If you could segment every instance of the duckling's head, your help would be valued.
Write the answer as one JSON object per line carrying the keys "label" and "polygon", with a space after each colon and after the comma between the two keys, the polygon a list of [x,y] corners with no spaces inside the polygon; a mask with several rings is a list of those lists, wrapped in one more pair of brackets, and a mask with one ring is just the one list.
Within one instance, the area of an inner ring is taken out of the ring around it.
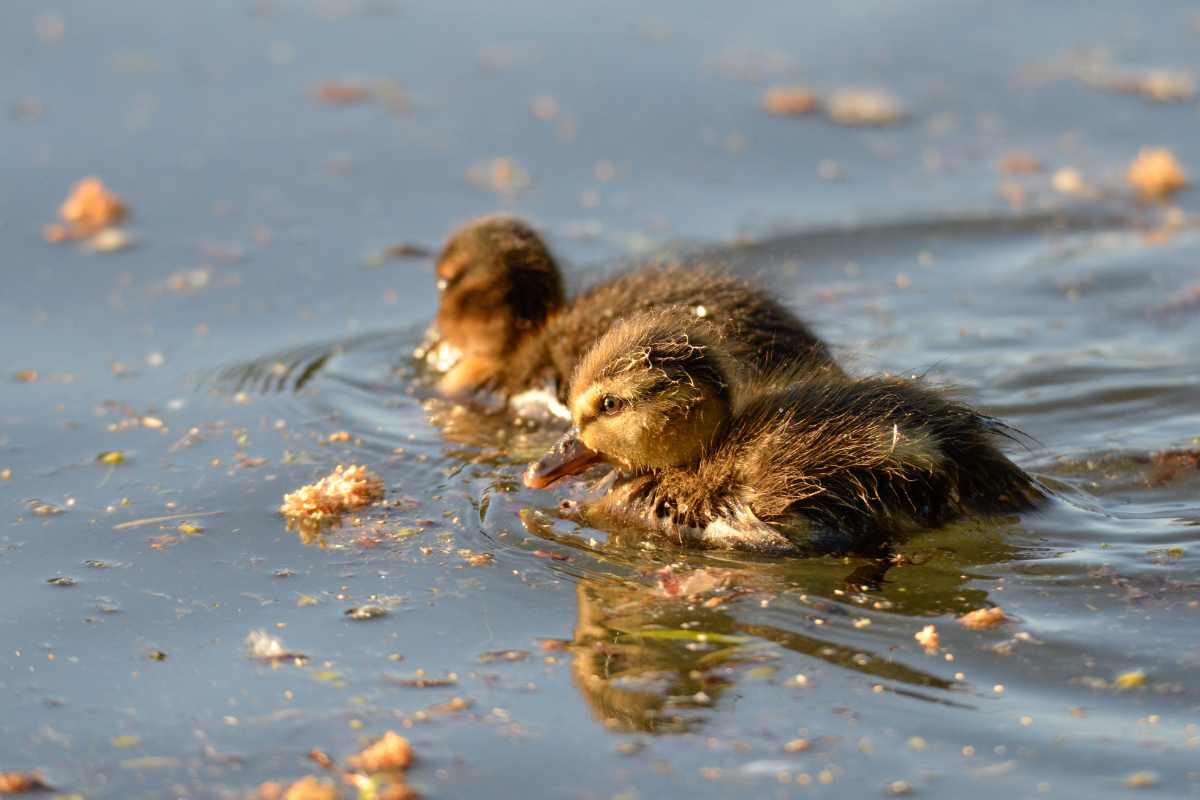
{"label": "duckling's head", "polygon": [[526,485],[540,489],[567,475],[578,473],[601,460],[633,473],[696,463],[723,432],[732,414],[730,379],[732,369],[727,356],[715,346],[706,325],[682,310],[644,313],[619,324],[595,342],[573,375],[568,405],[575,427],[544,457],[526,471]]}
{"label": "duckling's head", "polygon": [[515,218],[497,215],[478,218],[462,226],[449,237],[439,257],[436,268],[439,303],[435,325],[441,340],[467,354],[499,356],[511,351],[525,335],[539,328],[550,314],[565,303],[563,285],[558,266],[543,240],[529,225]]}

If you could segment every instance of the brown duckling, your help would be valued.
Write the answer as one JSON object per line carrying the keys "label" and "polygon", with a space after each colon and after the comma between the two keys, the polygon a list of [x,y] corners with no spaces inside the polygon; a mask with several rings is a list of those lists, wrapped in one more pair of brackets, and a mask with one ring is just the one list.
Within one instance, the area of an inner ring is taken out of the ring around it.
{"label": "brown duckling", "polygon": [[435,270],[439,295],[438,310],[426,344],[431,362],[446,369],[441,385],[448,394],[479,387],[500,372],[506,359],[529,337],[542,328],[550,314],[565,306],[566,301],[559,267],[538,233],[520,220],[502,216],[486,216],[467,223],[449,237],[438,259]]}
{"label": "brown duckling", "polygon": [[596,342],[576,369],[568,401],[575,428],[525,474],[526,485],[538,489],[603,461],[615,467],[614,485],[604,496],[584,504],[579,513],[591,525],[655,531],[683,544],[771,552],[796,552],[833,547],[873,545],[907,529],[936,526],[966,515],[1008,513],[1031,508],[1043,495],[1032,479],[999,451],[997,441],[1013,435],[1012,429],[914,381],[886,378],[855,379],[802,369],[791,375],[735,381],[728,354],[686,315],[670,311],[644,314],[620,324]]}
{"label": "brown duckling", "polygon": [[450,237],[435,267],[440,295],[438,313],[424,352],[426,360],[445,372],[438,387],[449,396],[489,390],[508,400],[531,391],[548,391],[559,404],[566,401],[568,381],[576,365],[594,341],[619,320],[642,310],[680,305],[712,325],[711,337],[720,342],[740,365],[755,371],[775,368],[784,363],[805,364],[840,374],[825,344],[799,318],[750,281],[707,267],[653,266],[623,274],[592,287],[569,302],[565,300],[559,268],[542,239],[526,223],[510,217],[488,216],[469,222]]}

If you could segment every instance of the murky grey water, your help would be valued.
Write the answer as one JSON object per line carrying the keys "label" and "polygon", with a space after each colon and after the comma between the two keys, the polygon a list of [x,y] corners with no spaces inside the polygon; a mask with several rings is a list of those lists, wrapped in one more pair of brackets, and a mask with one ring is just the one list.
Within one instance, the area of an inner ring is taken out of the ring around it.
{"label": "murky grey water", "polygon": [[[648,14],[637,3],[408,6],[383,2],[44,5],[10,0],[0,12],[0,169],[5,288],[1,295],[0,470],[5,526],[0,532],[0,769],[39,769],[58,790],[94,797],[240,797],[264,780],[307,775],[309,748],[343,756],[390,727],[409,736],[420,759],[409,780],[429,796],[875,796],[903,780],[921,797],[1200,795],[1200,475],[1194,455],[1200,447],[1200,242],[1190,221],[1168,235],[1151,234],[1164,212],[1119,196],[1087,202],[1054,193],[1049,175],[1069,165],[1105,189],[1120,189],[1124,167],[1142,145],[1164,145],[1200,171],[1196,104],[1161,105],[1030,74],[1074,47],[1106,47],[1114,65],[1195,68],[1200,38],[1189,6],[933,4],[673,5]],[[631,547],[550,519],[556,496],[519,487],[520,465],[554,432],[513,429],[428,399],[408,357],[434,305],[428,261],[367,259],[395,241],[435,246],[452,223],[503,204],[542,223],[579,284],[601,275],[605,264],[679,241],[767,279],[831,341],[854,371],[927,372],[1033,437],[1014,457],[1059,493],[1047,510],[992,524],[966,523],[897,542],[895,563],[862,558],[771,561]],[[884,84],[910,102],[912,123],[863,131],[762,114],[757,103],[766,82],[802,78],[823,89],[854,83]],[[351,460],[383,474],[394,504],[317,538],[289,533],[275,510],[283,493]],[[131,202],[139,247],[103,257],[41,242],[40,232],[75,179],[95,172]],[[321,80],[394,80],[410,97],[404,113],[376,103],[326,108],[309,95]],[[672,562],[719,576],[730,588],[718,604],[665,597],[654,571]],[[506,199],[463,179],[471,164],[511,156],[533,183]],[[254,629],[267,629],[310,660],[271,668],[245,657],[243,639]],[[961,629],[953,617],[994,603],[1016,620],[991,632]],[[998,158],[1027,149],[1047,166],[1031,178],[997,174]],[[1015,211],[995,195],[1002,181],[1024,182],[1028,202]],[[343,612],[368,601],[391,609],[386,618],[354,623]],[[928,623],[940,630],[941,651],[927,655],[912,635]],[[529,112],[539,95],[559,106],[549,121]],[[838,162],[843,179],[821,180],[820,161]],[[125,464],[96,464],[106,450],[125,452]],[[452,685],[408,686],[419,672]]]}

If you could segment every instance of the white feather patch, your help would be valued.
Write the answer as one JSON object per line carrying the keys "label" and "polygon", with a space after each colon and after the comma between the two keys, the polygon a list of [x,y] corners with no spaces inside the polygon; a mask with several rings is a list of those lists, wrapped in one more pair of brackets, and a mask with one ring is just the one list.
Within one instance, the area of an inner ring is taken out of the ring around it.
{"label": "white feather patch", "polygon": [[558,419],[570,421],[571,417],[569,409],[559,401],[553,391],[548,388],[539,388],[527,390],[510,398],[509,403],[510,409],[519,416],[531,419]]}
{"label": "white feather patch", "polygon": [[797,548],[791,540],[759,519],[748,506],[738,504],[733,510],[732,515],[722,517],[709,523],[704,529],[700,537],[703,542],[714,547],[760,552],[784,552],[793,551]]}

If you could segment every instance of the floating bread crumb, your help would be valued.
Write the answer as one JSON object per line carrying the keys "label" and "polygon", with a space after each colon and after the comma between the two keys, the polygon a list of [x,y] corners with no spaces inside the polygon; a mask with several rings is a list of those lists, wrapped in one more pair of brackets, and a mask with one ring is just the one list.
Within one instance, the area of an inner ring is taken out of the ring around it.
{"label": "floating bread crumb", "polygon": [[49,787],[44,782],[38,772],[26,772],[10,771],[8,772],[0,772],[0,794],[17,794],[47,791]]}
{"label": "floating bread crumb", "polygon": [[352,465],[348,467],[339,464],[332,473],[313,484],[307,485],[286,495],[279,511],[286,516],[311,520],[322,520],[337,516],[347,511],[361,508],[382,497],[384,490],[383,480],[363,466]]}
{"label": "floating bread crumb", "polygon": [[883,126],[900,122],[908,118],[908,112],[903,103],[897,96],[884,89],[852,87],[837,90],[830,95],[827,102],[827,112],[834,122],[849,126]]}
{"label": "floating bread crumb", "polygon": [[935,653],[938,649],[940,645],[939,636],[935,626],[931,624],[926,626],[914,635],[914,639],[924,647],[927,653]]}
{"label": "floating bread crumb", "polygon": [[1143,196],[1154,198],[1164,198],[1188,185],[1188,179],[1177,159],[1168,148],[1143,148],[1131,164],[1127,175],[1129,183]]}
{"label": "floating bread crumb", "polygon": [[283,794],[283,800],[342,800],[342,795],[331,781],[319,779],[314,776],[308,776],[290,785]]}
{"label": "floating bread crumb", "polygon": [[1160,781],[1158,775],[1151,771],[1145,770],[1135,772],[1126,777],[1124,784],[1129,788],[1151,788],[1157,785]]}
{"label": "floating bread crumb", "polygon": [[103,228],[121,221],[127,213],[127,208],[119,196],[107,189],[99,178],[89,177],[77,183],[71,194],[60,208],[60,216],[66,222]]}
{"label": "floating bread crumb", "polygon": [[48,225],[44,232],[45,238],[53,243],[90,238],[119,223],[127,216],[128,209],[120,197],[106,188],[100,178],[88,177],[78,182],[67,199],[62,204],[59,211],[63,224]]}
{"label": "floating bread crumb", "polygon": [[1072,167],[1064,167],[1057,170],[1052,177],[1053,188],[1060,193],[1078,197],[1090,197],[1096,192],[1086,181],[1080,171]]}
{"label": "floating bread crumb", "polygon": [[982,608],[968,613],[958,618],[958,622],[965,627],[974,630],[981,630],[993,628],[1006,623],[1009,619],[1001,607],[993,607],[991,608]]}
{"label": "floating bread crumb", "polygon": [[1041,171],[1042,165],[1031,153],[1024,151],[1014,151],[1003,154],[998,163],[998,167],[1001,172],[1012,174],[1033,174]]}
{"label": "floating bread crumb", "polygon": [[411,746],[407,739],[389,730],[382,738],[361,752],[348,758],[347,763],[353,768],[369,773],[407,769],[413,763],[413,755]]}
{"label": "floating bread crumb", "polygon": [[812,90],[805,86],[797,84],[771,86],[763,95],[762,103],[764,110],[773,115],[782,116],[798,116],[808,114],[815,111],[818,105],[818,97]]}

